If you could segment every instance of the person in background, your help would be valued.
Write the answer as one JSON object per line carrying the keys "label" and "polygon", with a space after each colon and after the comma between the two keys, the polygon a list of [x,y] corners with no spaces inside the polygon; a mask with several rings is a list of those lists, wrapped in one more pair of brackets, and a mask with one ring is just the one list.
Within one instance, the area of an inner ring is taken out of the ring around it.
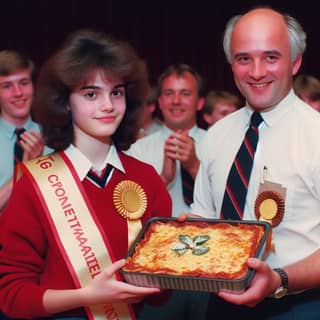
{"label": "person in background", "polygon": [[142,138],[151,134],[159,130],[162,126],[162,122],[160,118],[159,112],[157,104],[157,97],[156,88],[154,87],[150,87],[146,102],[144,106],[143,113],[141,118],[141,122],[139,132],[139,138]]}
{"label": "person in background", "polygon": [[[44,152],[46,154],[53,150],[48,149],[44,149],[44,144],[38,124],[32,120],[30,112],[34,93],[34,87],[33,83],[34,77],[34,65],[32,61],[26,57],[20,52],[13,50],[2,50],[0,53],[0,144],[1,148],[0,157],[0,215],[11,194],[13,185],[14,161],[14,146],[17,139],[23,151],[21,161],[25,161],[36,157],[40,155]],[[18,137],[15,131],[17,128],[26,130]]]}
{"label": "person in background", "polygon": [[[225,319],[232,319],[236,317],[240,319],[320,319],[320,171],[320,150],[319,139],[320,115],[295,95],[293,88],[293,77],[299,70],[306,45],[306,35],[300,23],[293,17],[268,8],[259,7],[232,18],[227,23],[224,35],[224,50],[233,72],[235,83],[246,100],[246,106],[224,118],[209,129],[203,146],[204,152],[196,182],[192,212],[205,217],[230,219],[229,212],[225,210],[227,202],[232,205],[239,215],[235,220],[266,220],[271,224],[274,250],[270,252],[265,261],[255,258],[247,259],[248,267],[253,269],[255,274],[248,288],[240,293],[221,290],[217,295],[211,294],[209,303],[207,319],[215,319],[217,314],[223,314]],[[240,146],[248,145],[249,138],[242,143],[247,131],[258,140],[256,151],[250,154],[253,159],[251,175],[247,176],[240,160],[240,155],[245,155],[244,151],[253,149],[240,148],[243,152],[238,152]],[[259,205],[263,201],[272,202],[275,206],[265,210]],[[240,186],[245,188],[243,208],[240,204]],[[238,189],[233,189],[233,181],[238,183]],[[237,153],[237,161],[233,162]]]}
{"label": "person in background", "polygon": [[229,114],[237,110],[241,107],[241,101],[239,97],[232,93],[228,91],[222,90],[212,90],[208,92],[203,109],[202,108],[201,113],[203,120],[206,124],[206,130],[210,127],[217,121],[223,118]]}
{"label": "person in background", "polygon": [[[128,153],[133,156],[152,165],[161,176],[167,187],[173,202],[173,217],[177,217],[180,213],[189,211],[192,200],[188,195],[192,197],[194,180],[197,173],[201,157],[199,151],[201,142],[207,132],[197,126],[197,114],[202,109],[204,102],[204,85],[203,80],[199,73],[189,65],[183,64],[172,64],[160,76],[158,82],[158,103],[163,119],[163,127],[153,134],[139,140],[129,148]],[[143,314],[144,319],[204,319],[206,310],[208,295],[200,292],[178,291],[173,291],[170,300],[159,308],[145,306]],[[186,183],[182,177],[186,176],[185,170],[188,174]],[[184,189],[185,184],[190,188]]]}
{"label": "person in background", "polygon": [[171,216],[171,199],[163,182],[153,167],[123,153],[138,136],[138,120],[147,91],[147,73],[145,65],[130,45],[107,36],[103,33],[87,30],[79,30],[72,34],[63,45],[44,65],[39,74],[33,111],[42,127],[45,141],[56,153],[21,164],[22,175],[15,185],[10,199],[1,218],[0,229],[2,248],[0,252],[0,306],[3,313],[11,318],[27,319],[48,318],[81,318],[135,319],[134,305],[148,295],[159,292],[158,288],[142,288],[124,283],[117,271],[124,266],[128,248],[145,221],[154,216]]}
{"label": "person in background", "polygon": [[162,178],[165,183],[173,201],[173,216],[177,216],[182,212],[188,212],[190,209],[190,203],[186,203],[184,199],[181,172],[181,168],[185,168],[193,179],[196,176],[199,165],[199,146],[206,132],[197,126],[197,113],[202,109],[205,100],[204,95],[204,83],[199,73],[189,66],[184,64],[175,64],[168,67],[159,77],[157,92],[159,108],[163,119],[163,125],[161,129],[155,133],[138,141],[132,145],[128,151],[129,154],[143,161],[153,165]]}
{"label": "person in background", "polygon": [[297,76],[296,76],[294,80],[293,85],[295,92],[298,96],[313,108],[318,111],[320,111],[320,80],[315,77],[311,75],[305,74],[301,74]]}

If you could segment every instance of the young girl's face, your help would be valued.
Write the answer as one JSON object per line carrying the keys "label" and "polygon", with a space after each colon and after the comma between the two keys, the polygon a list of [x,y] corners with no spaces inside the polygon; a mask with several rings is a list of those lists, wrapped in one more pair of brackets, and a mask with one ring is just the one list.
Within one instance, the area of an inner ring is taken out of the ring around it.
{"label": "young girl's face", "polygon": [[102,72],[96,72],[93,76],[88,79],[86,83],[74,89],[70,96],[69,100],[73,121],[74,133],[75,139],[74,143],[76,144],[84,140],[91,140],[93,138],[104,143],[111,143],[111,138],[117,129],[124,115],[126,107],[125,94],[125,84],[119,80],[114,78],[110,79],[105,78]]}

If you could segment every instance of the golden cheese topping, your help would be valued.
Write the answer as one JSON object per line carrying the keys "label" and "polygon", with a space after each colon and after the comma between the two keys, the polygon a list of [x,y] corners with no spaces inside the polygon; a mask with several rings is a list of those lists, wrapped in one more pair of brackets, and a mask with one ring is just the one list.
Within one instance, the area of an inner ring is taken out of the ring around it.
{"label": "golden cheese topping", "polygon": [[255,254],[264,232],[264,227],[260,225],[250,224],[240,224],[234,225],[226,223],[188,222],[181,223],[173,221],[166,222],[156,221],[151,224],[146,233],[143,240],[138,243],[133,254],[127,260],[124,270],[133,272],[156,273],[189,276],[200,276],[212,278],[235,279],[243,277],[248,270],[246,262],[248,258]]}

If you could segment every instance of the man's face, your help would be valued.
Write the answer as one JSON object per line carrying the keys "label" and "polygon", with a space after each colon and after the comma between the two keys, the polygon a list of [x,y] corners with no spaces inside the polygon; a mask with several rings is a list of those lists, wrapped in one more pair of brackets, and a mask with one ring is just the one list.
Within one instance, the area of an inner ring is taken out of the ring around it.
{"label": "man's face", "polygon": [[196,117],[197,111],[201,109],[203,105],[203,98],[200,98],[198,94],[198,86],[196,78],[190,72],[186,72],[180,76],[174,73],[165,78],[162,83],[161,93],[159,97],[159,106],[162,113],[165,125],[174,130],[182,129],[183,130],[187,130],[193,127],[196,123]]}
{"label": "man's face", "polygon": [[218,100],[215,104],[211,114],[204,114],[204,118],[206,122],[207,122],[209,126],[213,125],[214,123],[223,118],[229,114],[237,110],[237,107],[232,102],[225,100]]}
{"label": "man's face", "polygon": [[292,63],[291,58],[291,51],[288,31],[282,17],[278,14],[267,9],[257,9],[245,15],[239,20],[234,29],[231,38],[232,69],[234,74],[235,81],[239,89],[253,109],[260,110],[265,110],[273,107],[281,101],[288,93],[292,87],[292,76],[298,71],[301,61],[301,57]]}
{"label": "man's face", "polygon": [[15,124],[19,125],[22,121],[23,122],[29,117],[30,113],[31,104],[33,99],[33,94],[34,90],[32,81],[30,71],[29,69],[21,69],[7,76],[0,76],[0,98],[1,116],[7,121],[15,125]]}

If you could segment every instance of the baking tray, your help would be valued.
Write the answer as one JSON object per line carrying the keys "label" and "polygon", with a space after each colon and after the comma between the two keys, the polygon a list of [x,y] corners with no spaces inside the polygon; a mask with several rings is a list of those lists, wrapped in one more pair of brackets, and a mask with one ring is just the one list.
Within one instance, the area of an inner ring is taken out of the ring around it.
{"label": "baking tray", "polygon": [[[137,286],[148,287],[155,287],[163,289],[189,290],[196,291],[217,292],[222,289],[241,292],[249,286],[255,272],[254,270],[249,268],[245,276],[241,278],[232,280],[228,280],[217,278],[211,278],[188,276],[183,276],[166,274],[137,272],[131,272],[121,269],[119,270],[126,282]],[[269,223],[262,221],[240,220],[226,220],[216,219],[194,218],[187,218],[186,223],[194,222],[221,223],[225,223],[233,225],[248,224],[262,225],[264,228],[264,234],[256,251],[257,252],[252,257],[261,258],[265,252],[268,236],[271,231],[271,227]],[[133,255],[136,246],[143,238],[145,233],[152,223],[156,221],[166,222],[171,221],[177,221],[177,218],[169,218],[153,217],[146,222],[128,251],[127,258]]]}

